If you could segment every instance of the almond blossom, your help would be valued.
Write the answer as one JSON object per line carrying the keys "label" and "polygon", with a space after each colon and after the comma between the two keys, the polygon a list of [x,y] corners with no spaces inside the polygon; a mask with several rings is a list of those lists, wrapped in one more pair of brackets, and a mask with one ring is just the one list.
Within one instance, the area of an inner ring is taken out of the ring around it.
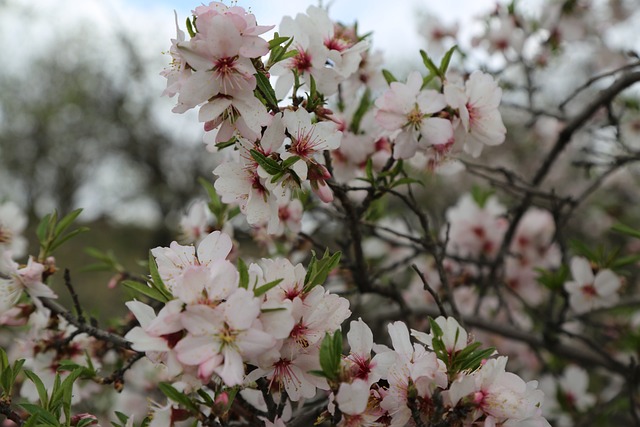
{"label": "almond blossom", "polygon": [[28,293],[36,307],[42,310],[43,306],[39,298],[57,298],[57,296],[50,287],[44,284],[42,276],[46,266],[35,261],[31,256],[26,266],[22,267],[12,260],[12,255],[10,251],[0,251],[0,315],[9,310],[17,304],[24,291]]}
{"label": "almond blossom", "polygon": [[595,275],[588,260],[582,257],[573,257],[571,261],[571,272],[574,280],[564,284],[564,288],[569,294],[569,303],[571,307],[576,313],[581,314],[598,308],[609,307],[615,304],[619,298],[618,291],[621,285],[620,278],[609,269],[601,269]]}
{"label": "almond blossom", "polygon": [[27,226],[27,218],[18,206],[12,202],[7,202],[0,205],[0,252],[10,250],[15,258],[19,258],[26,254],[27,243],[27,239],[21,235]]}
{"label": "almond blossom", "polygon": [[271,72],[274,76],[279,76],[275,89],[278,98],[283,98],[293,86],[297,75],[303,87],[308,88],[313,78],[319,92],[327,96],[336,93],[339,83],[347,78],[357,70],[361,59],[360,53],[367,48],[367,42],[342,38],[334,29],[334,25],[328,17],[326,10],[315,6],[309,6],[306,14],[298,13],[294,19],[285,15],[279,27],[281,36],[293,37],[294,42],[291,48],[298,52],[295,56],[272,67]]}
{"label": "almond blossom", "polygon": [[188,305],[182,317],[182,322],[188,333],[175,347],[178,359],[186,365],[198,365],[198,375],[205,383],[214,372],[229,386],[240,385],[244,379],[244,369],[243,360],[254,357],[271,348],[275,343],[275,338],[263,331],[257,319],[260,313],[260,301],[249,291],[239,288],[227,300],[215,307],[204,305]]}
{"label": "almond blossom", "polygon": [[492,146],[502,144],[505,139],[506,130],[498,109],[503,92],[490,75],[475,70],[465,83],[464,88],[458,84],[446,81],[444,85],[444,95],[447,104],[458,112],[459,121],[455,129],[455,140],[462,142],[465,151],[474,157],[478,157],[482,151],[484,145]]}
{"label": "almond blossom", "polygon": [[453,130],[450,120],[435,116],[446,107],[445,97],[434,90],[421,90],[423,80],[420,74],[414,70],[407,78],[407,83],[392,82],[389,89],[375,103],[377,108],[376,119],[380,126],[391,133],[395,138],[394,157],[404,159],[412,157],[418,149],[424,151],[431,146],[445,145],[453,141]]}

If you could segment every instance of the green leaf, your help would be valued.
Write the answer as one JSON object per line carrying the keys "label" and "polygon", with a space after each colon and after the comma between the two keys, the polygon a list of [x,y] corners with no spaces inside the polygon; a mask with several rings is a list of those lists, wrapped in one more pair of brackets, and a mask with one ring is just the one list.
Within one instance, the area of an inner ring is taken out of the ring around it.
{"label": "green leaf", "polygon": [[278,102],[275,92],[268,78],[262,73],[259,72],[255,74],[256,80],[256,88],[263,97],[267,103],[267,107],[269,107],[273,112],[279,111]]}
{"label": "green leaf", "polygon": [[250,153],[252,157],[267,173],[271,175],[275,175],[282,172],[282,168],[280,164],[274,160],[265,156],[265,155],[254,149],[250,149]]}
{"label": "green leaf", "polygon": [[423,62],[426,67],[430,72],[432,74],[436,76],[443,77],[441,73],[439,68],[437,67],[433,61],[427,54],[424,50],[420,50],[420,54],[422,58]]}
{"label": "green leaf", "polygon": [[66,230],[80,214],[82,211],[82,209],[76,209],[67,215],[59,221],[55,227],[54,231],[54,235],[57,236]]}
{"label": "green leaf", "polygon": [[49,225],[54,214],[46,214],[41,220],[37,228],[36,233],[38,237],[39,241],[41,245],[42,246],[47,238],[47,231],[49,227]]}
{"label": "green leaf", "polygon": [[289,168],[299,160],[300,160],[300,157],[296,156],[292,156],[283,161],[282,166],[283,169],[287,169]]}
{"label": "green leaf", "polygon": [[239,287],[246,289],[248,289],[249,279],[249,275],[247,266],[245,262],[240,258],[238,258],[239,283]]}
{"label": "green leaf", "polygon": [[118,419],[123,425],[126,424],[129,418],[130,417],[123,413],[118,411],[114,411],[115,414]]}
{"label": "green leaf", "polygon": [[235,145],[235,143],[239,140],[235,136],[233,137],[227,141],[220,142],[215,144],[215,147],[219,150]]}
{"label": "green leaf", "polygon": [[322,259],[317,260],[314,253],[312,259],[309,265],[305,279],[305,291],[308,291],[317,285],[323,284],[326,280],[329,274],[334,268],[338,266],[342,252],[337,252],[330,256],[328,249],[327,249],[324,254]]}
{"label": "green leaf", "polygon": [[256,297],[260,297],[283,281],[283,279],[276,279],[259,287],[254,289],[254,294]]}
{"label": "green leaf", "polygon": [[285,42],[290,39],[290,37],[282,36],[280,36],[278,32],[275,32],[274,35],[273,39],[268,42],[269,44],[269,50],[271,50]]}
{"label": "green leaf", "polygon": [[623,234],[632,237],[640,239],[640,230],[637,230],[631,227],[621,223],[618,223],[611,227],[611,231]]}
{"label": "green leaf", "polygon": [[153,282],[152,283],[153,287],[162,294],[165,299],[159,301],[166,302],[174,298],[173,296],[166,287],[159,273],[155,258],[149,250],[149,268],[151,277]]}
{"label": "green leaf", "polygon": [[565,265],[561,265],[558,270],[553,271],[540,268],[535,269],[538,273],[536,280],[537,282],[551,290],[557,291],[563,288],[564,283],[568,281],[570,272],[568,267]]}
{"label": "green leaf", "polygon": [[340,331],[336,330],[332,336],[327,333],[322,341],[319,354],[322,371],[326,377],[331,380],[335,380],[338,378],[340,371],[340,364],[342,356],[342,336]]}
{"label": "green leaf", "polygon": [[358,134],[360,129],[360,124],[362,119],[373,103],[372,104],[371,97],[371,93],[368,87],[364,93],[360,100],[358,107],[353,115],[349,130],[354,134]]}
{"label": "green leaf", "polygon": [[382,72],[383,76],[385,79],[388,85],[389,85],[393,82],[394,82],[398,81],[396,77],[389,71],[385,69],[383,69]]}
{"label": "green leaf", "polygon": [[445,75],[450,63],[453,53],[458,49],[458,45],[455,45],[447,51],[444,56],[441,62],[439,70],[441,77]]}
{"label": "green leaf", "polygon": [[495,348],[491,347],[483,350],[478,350],[469,355],[463,363],[461,363],[460,369],[465,370],[474,371],[479,368],[483,360],[487,359],[492,356],[495,352]]}
{"label": "green leaf", "polygon": [[494,189],[485,188],[479,187],[481,186],[474,185],[471,190],[471,194],[473,199],[480,208],[484,208],[485,204],[494,193]]}
{"label": "green leaf", "polygon": [[166,302],[168,301],[161,292],[147,284],[131,280],[126,280],[122,281],[122,285],[130,289],[139,294],[141,294],[158,301],[162,302]]}
{"label": "green leaf", "polygon": [[37,425],[43,425],[38,423],[39,419],[39,414],[31,414],[31,415],[28,419],[23,425],[23,427],[34,427]]}
{"label": "green leaf", "polygon": [[420,181],[412,178],[406,177],[404,177],[393,182],[391,186],[390,187],[391,189],[402,185],[407,185],[416,183],[421,185],[424,186],[424,184]]}
{"label": "green leaf", "polygon": [[33,372],[29,370],[24,370],[24,373],[27,378],[34,383],[40,400],[40,405],[44,407],[48,405],[49,398],[46,387],[40,378]]}
{"label": "green leaf", "polygon": [[50,245],[49,249],[49,253],[52,252],[64,243],[70,239],[82,233],[87,232],[90,230],[88,227],[80,227],[70,232],[66,235],[62,237],[57,239]]}
{"label": "green leaf", "polygon": [[18,405],[24,409],[30,414],[34,415],[40,418],[45,423],[44,425],[59,427],[60,423],[56,417],[48,411],[40,406],[28,403],[22,403]]}
{"label": "green leaf", "polygon": [[186,23],[186,27],[190,37],[195,37],[196,33],[194,30],[193,25],[190,18],[188,17],[187,16]]}
{"label": "green leaf", "polygon": [[193,413],[195,414],[199,412],[199,410],[195,403],[191,400],[188,396],[174,388],[171,384],[163,382],[158,384],[158,387],[163,394],[168,398],[177,403],[183,406]]}

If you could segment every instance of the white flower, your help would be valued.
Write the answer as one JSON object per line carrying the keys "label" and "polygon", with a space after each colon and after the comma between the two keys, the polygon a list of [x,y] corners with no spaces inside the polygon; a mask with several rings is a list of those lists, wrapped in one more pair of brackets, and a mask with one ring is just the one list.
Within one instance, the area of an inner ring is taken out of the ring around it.
{"label": "white flower", "polygon": [[618,300],[619,296],[617,292],[621,285],[619,277],[609,269],[600,270],[595,276],[587,259],[580,257],[574,257],[571,261],[571,270],[574,281],[566,282],[564,286],[569,295],[569,302],[571,307],[576,313],[581,314],[594,309],[613,306]]}
{"label": "white flower", "polygon": [[27,224],[27,218],[17,205],[11,201],[0,205],[0,251],[7,250],[11,251],[15,258],[19,258],[26,254],[27,240],[21,235]]}
{"label": "white flower", "polygon": [[30,258],[27,265],[21,269],[18,264],[12,260],[10,251],[0,252],[0,315],[13,307],[17,303],[21,296],[23,291],[27,292],[38,309],[43,309],[42,304],[38,298],[57,298],[57,296],[51,289],[51,288],[42,282],[42,275],[44,271],[44,266]]}
{"label": "white flower", "polygon": [[412,72],[408,77],[406,83],[392,82],[389,89],[374,103],[378,109],[375,116],[379,125],[388,131],[392,132],[395,139],[394,157],[405,159],[413,157],[419,148],[423,151],[432,146],[446,145],[453,141],[453,130],[451,122],[446,119],[433,116],[446,107],[445,97],[434,90],[421,90],[423,80],[418,72]]}
{"label": "white flower", "polygon": [[506,131],[498,108],[501,100],[502,91],[490,75],[475,70],[469,78],[464,88],[449,82],[445,82],[444,89],[444,96],[448,104],[453,108],[458,110],[460,122],[455,131],[455,139],[461,141],[464,145],[464,150],[474,157],[479,157],[484,145],[498,145],[504,142]]}

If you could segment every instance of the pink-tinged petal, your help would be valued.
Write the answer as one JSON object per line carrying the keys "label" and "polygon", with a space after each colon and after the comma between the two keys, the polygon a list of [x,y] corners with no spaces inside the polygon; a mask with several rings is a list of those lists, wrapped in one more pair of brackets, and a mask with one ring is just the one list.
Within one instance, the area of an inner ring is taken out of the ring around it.
{"label": "pink-tinged petal", "polygon": [[294,83],[295,78],[293,72],[288,71],[284,74],[278,77],[276,84],[274,89],[276,94],[277,99],[281,99],[285,98],[288,93],[292,88]]}
{"label": "pink-tinged petal", "polygon": [[208,382],[215,371],[218,367],[222,365],[223,361],[223,354],[216,354],[211,357],[200,364],[198,368],[198,377],[204,381],[204,382]]}
{"label": "pink-tinged petal", "polygon": [[421,126],[421,133],[423,137],[423,141],[428,145],[443,145],[452,141],[453,137],[453,128],[451,123],[449,120],[441,118],[428,118],[423,120]]}
{"label": "pink-tinged petal", "polygon": [[178,300],[172,300],[165,304],[165,306],[161,309],[156,318],[151,321],[146,329],[150,334],[159,336],[174,333],[184,329],[182,323],[181,315],[183,307],[182,301]]}
{"label": "pink-tinged petal", "polygon": [[282,113],[278,113],[273,117],[271,122],[267,128],[261,140],[261,146],[265,153],[269,154],[278,150],[282,146],[285,139],[285,133],[284,124],[282,120]]}
{"label": "pink-tinged petal", "polygon": [[226,345],[223,349],[224,361],[223,365],[216,367],[215,371],[225,383],[226,385],[231,387],[237,385],[242,384],[244,376],[244,367],[242,358],[237,351]]}
{"label": "pink-tinged petal", "polygon": [[233,329],[240,330],[249,329],[260,313],[260,300],[254,296],[253,292],[243,288],[238,288],[229,296],[226,302],[222,305],[224,312],[224,316],[225,322]]}
{"label": "pink-tinged petal", "polygon": [[257,37],[245,37],[244,42],[242,46],[239,51],[240,55],[249,58],[255,58],[260,57],[265,55],[269,52],[269,48],[268,44],[264,39]]}
{"label": "pink-tinged petal", "polygon": [[[208,102],[201,107],[199,111],[199,122],[205,122],[212,121],[221,115],[228,107],[232,105],[232,99],[224,97],[218,97]],[[210,98],[208,96],[205,100]]]}
{"label": "pink-tinged petal", "polygon": [[375,119],[378,124],[383,128],[387,130],[392,131],[402,128],[407,121],[406,114],[402,114],[395,111],[382,110],[378,110],[375,114]]}
{"label": "pink-tinged petal", "polygon": [[145,328],[156,318],[156,314],[152,307],[146,304],[142,303],[138,301],[129,301],[125,303],[125,304],[134,315],[142,327]]}
{"label": "pink-tinged petal", "polygon": [[214,260],[225,259],[231,251],[233,246],[231,239],[228,235],[219,231],[214,231],[202,240],[199,245],[197,251],[198,259],[202,264],[207,264]]}
{"label": "pink-tinged petal", "polygon": [[220,344],[209,336],[198,336],[188,335],[178,342],[174,349],[177,353],[179,361],[187,365],[198,365],[212,358],[218,354],[218,349]]}
{"label": "pink-tinged petal", "polygon": [[[212,73],[207,71],[198,71],[191,74],[191,76],[183,82],[178,98],[178,103],[187,106],[191,108],[206,101],[215,95],[219,93],[219,86],[218,82],[214,77]],[[200,119],[202,122],[214,119],[212,118],[205,120]]]}
{"label": "pink-tinged petal", "polygon": [[[204,305],[193,305],[185,307],[187,308],[182,314],[182,324],[191,334],[200,335],[215,335],[223,326],[224,319],[223,315],[219,309]],[[209,336],[209,341],[213,341]]]}
{"label": "pink-tinged petal", "polygon": [[132,343],[132,348],[137,351],[157,351],[164,352],[169,350],[167,341],[161,337],[151,336],[140,327],[135,327],[126,334],[124,338]]}
{"label": "pink-tinged petal", "polygon": [[621,284],[619,277],[609,269],[605,269],[598,272],[596,276],[594,285],[599,295],[604,296],[609,296],[615,294],[618,290],[620,288]]}
{"label": "pink-tinged petal", "polygon": [[352,321],[350,325],[350,329],[347,334],[347,338],[350,346],[350,352],[357,355],[370,357],[371,352],[373,345],[373,335],[371,330],[361,318],[356,321]]}
{"label": "pink-tinged petal", "polygon": [[240,47],[242,46],[243,39],[232,20],[225,15],[218,15],[211,18],[210,27],[215,29],[215,31],[208,31],[206,40],[202,41],[212,55],[219,58],[231,58],[238,55]]}
{"label": "pink-tinged petal", "polygon": [[203,298],[203,287],[209,278],[210,272],[206,267],[198,265],[189,266],[183,270],[183,274],[173,287],[173,294],[182,301],[188,304],[194,304]]}
{"label": "pink-tinged petal", "polygon": [[397,321],[388,325],[388,332],[392,341],[392,345],[396,352],[407,359],[411,359],[413,352],[413,347],[410,341],[410,336],[406,324],[400,321]]}
{"label": "pink-tinged petal", "polygon": [[58,297],[53,290],[48,286],[43,283],[39,282],[32,282],[26,284],[26,290],[32,298],[48,298],[55,299]]}
{"label": "pink-tinged petal", "polygon": [[264,331],[270,335],[277,339],[284,339],[288,337],[295,324],[295,321],[291,312],[291,301],[287,300],[280,302],[273,300],[269,300],[262,305],[262,309],[279,308],[279,310],[273,311],[269,311],[261,313],[260,318]]}
{"label": "pink-tinged petal", "polygon": [[191,48],[189,43],[181,43],[177,45],[179,53],[194,71],[209,71],[213,69],[214,65],[210,57],[203,56],[200,52],[196,51]]}
{"label": "pink-tinged petal", "polygon": [[209,266],[210,276],[210,280],[206,283],[205,287],[209,301],[216,301],[225,299],[238,288],[239,274],[235,266],[230,262],[226,260],[219,260],[217,261],[213,261]]}
{"label": "pink-tinged petal", "polygon": [[264,106],[258,99],[253,96],[253,92],[248,92],[246,96],[238,97],[234,98],[233,105],[239,111],[247,126],[251,131],[259,134],[262,127],[268,125],[271,120],[271,116],[267,111]]}
{"label": "pink-tinged petal", "polygon": [[259,329],[251,328],[244,331],[239,334],[236,344],[243,356],[252,358],[260,355],[264,352],[268,350],[276,344],[276,340],[274,337]]}
{"label": "pink-tinged petal", "polygon": [[444,95],[434,90],[424,90],[418,94],[416,102],[418,103],[419,109],[423,114],[432,114],[440,111],[444,109],[447,105]]}
{"label": "pink-tinged petal", "polygon": [[338,406],[343,413],[350,415],[357,415],[362,413],[366,410],[370,392],[369,384],[365,381],[360,379],[355,379],[351,384],[345,383],[341,383],[335,399]]}
{"label": "pink-tinged petal", "polygon": [[410,158],[414,156],[417,150],[418,146],[418,142],[416,138],[411,131],[403,131],[397,136],[393,150],[393,156],[398,159],[406,159]]}
{"label": "pink-tinged petal", "polygon": [[593,284],[594,280],[593,272],[589,263],[587,259],[582,257],[573,257],[571,261],[571,265],[570,267],[573,278],[581,285],[589,284]]}

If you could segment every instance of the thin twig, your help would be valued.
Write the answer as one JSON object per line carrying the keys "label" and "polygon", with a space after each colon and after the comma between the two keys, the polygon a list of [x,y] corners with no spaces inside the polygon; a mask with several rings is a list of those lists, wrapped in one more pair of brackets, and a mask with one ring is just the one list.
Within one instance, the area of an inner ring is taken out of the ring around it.
{"label": "thin twig", "polygon": [[423,273],[419,269],[416,264],[412,264],[411,266],[418,275],[423,283],[423,288],[429,292],[434,299],[440,311],[440,314],[445,317],[448,317],[448,314],[435,290],[429,285],[427,280]]}

